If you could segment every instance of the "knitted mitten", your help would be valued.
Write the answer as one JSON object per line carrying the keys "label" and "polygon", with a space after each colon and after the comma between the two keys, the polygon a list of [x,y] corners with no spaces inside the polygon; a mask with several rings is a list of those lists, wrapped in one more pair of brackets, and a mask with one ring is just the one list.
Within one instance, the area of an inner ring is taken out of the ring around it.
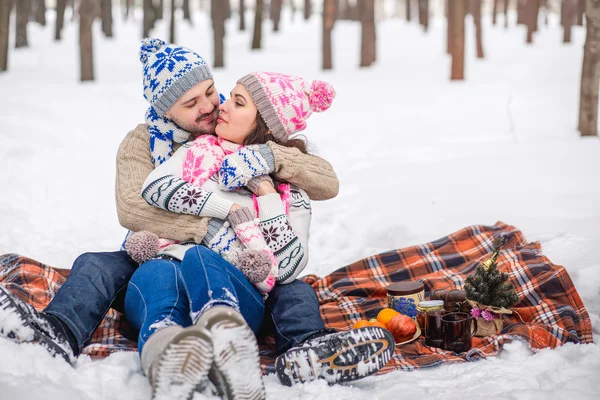
{"label": "knitted mitten", "polygon": [[260,229],[258,219],[255,219],[252,211],[247,208],[241,208],[230,212],[228,219],[235,233],[246,249],[251,250],[258,250],[269,257],[269,264],[264,264],[264,258],[253,257],[248,260],[241,256],[238,260],[238,264],[241,270],[252,281],[262,275],[268,265],[269,269],[266,278],[258,282],[253,282],[261,294],[267,293],[274,287],[276,278],[278,273],[277,264],[273,253],[267,244]]}
{"label": "knitted mitten", "polygon": [[267,175],[274,171],[274,160],[272,152],[267,145],[249,145],[225,157],[221,165],[219,172],[219,187],[221,190],[230,191],[240,187],[246,186],[251,179],[258,176]]}

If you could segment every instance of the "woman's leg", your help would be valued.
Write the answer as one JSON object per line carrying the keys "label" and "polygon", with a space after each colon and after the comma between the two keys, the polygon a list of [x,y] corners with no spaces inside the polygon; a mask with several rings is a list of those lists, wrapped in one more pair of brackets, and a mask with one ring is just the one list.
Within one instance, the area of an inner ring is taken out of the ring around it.
{"label": "woman's leg", "polygon": [[194,322],[207,310],[216,305],[222,305],[231,307],[240,312],[255,334],[259,332],[264,316],[264,301],[258,291],[237,268],[216,253],[202,246],[197,246],[187,251],[181,265],[181,271],[184,283],[190,302],[191,315]]}
{"label": "woman's leg", "polygon": [[142,264],[133,275],[129,283],[125,300],[125,311],[128,320],[135,329],[139,330],[138,341],[138,348],[141,355],[144,346],[149,337],[156,331],[162,328],[175,325],[184,326],[192,325],[189,315],[189,304],[179,269],[179,262],[169,260],[155,259]]}
{"label": "woman's leg", "polygon": [[189,314],[189,301],[185,292],[178,262],[163,260],[152,260],[141,265],[130,280],[125,301],[125,310],[132,325],[139,330],[139,348],[143,369],[152,384],[153,400],[166,396],[172,399],[189,399],[198,385],[205,380],[213,361],[213,353],[211,335],[206,329],[192,326]]}
{"label": "woman's leg", "polygon": [[263,382],[257,343],[255,335],[259,330],[264,314],[264,303],[256,288],[246,279],[240,271],[217,254],[204,247],[197,246],[187,251],[181,266],[182,274],[189,294],[193,319],[198,327],[205,328],[211,332],[214,355],[214,368],[210,377],[215,386],[229,399],[247,398],[257,400],[267,398]]}

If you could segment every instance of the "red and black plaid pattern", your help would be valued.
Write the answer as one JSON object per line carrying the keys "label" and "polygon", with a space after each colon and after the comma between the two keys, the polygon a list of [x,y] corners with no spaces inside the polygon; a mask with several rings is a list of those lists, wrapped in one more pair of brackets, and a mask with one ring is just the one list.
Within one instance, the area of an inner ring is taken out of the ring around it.
{"label": "red and black plaid pattern", "polygon": [[[391,283],[406,280],[420,280],[425,283],[426,293],[433,289],[463,288],[467,277],[475,272],[476,266],[491,255],[493,240],[500,235],[508,239],[498,260],[498,268],[507,273],[521,301],[513,308],[516,313],[508,317],[507,324],[499,335],[473,339],[473,348],[467,353],[457,354],[426,346],[423,338],[396,348],[396,356],[378,373],[385,373],[397,369],[410,370],[438,365],[444,362],[468,361],[497,354],[506,341],[523,340],[534,351],[545,348],[552,348],[568,342],[589,343],[593,342],[590,318],[566,270],[554,264],[542,254],[540,244],[528,243],[518,229],[499,222],[492,226],[470,226],[433,242],[380,254],[358,261],[321,278],[311,275],[303,278],[315,288],[321,305],[321,314],[327,326],[339,330],[347,330],[357,320],[375,318],[380,309],[386,306],[386,286]],[[68,271],[55,269],[26,258],[13,255],[0,256],[0,283],[5,284],[38,309],[44,308],[62,283]],[[135,350],[135,344],[119,334],[120,315],[112,309],[96,333],[92,342],[84,351],[89,354],[102,356],[121,349]],[[264,365],[272,363],[273,359],[265,356],[261,358]]]}

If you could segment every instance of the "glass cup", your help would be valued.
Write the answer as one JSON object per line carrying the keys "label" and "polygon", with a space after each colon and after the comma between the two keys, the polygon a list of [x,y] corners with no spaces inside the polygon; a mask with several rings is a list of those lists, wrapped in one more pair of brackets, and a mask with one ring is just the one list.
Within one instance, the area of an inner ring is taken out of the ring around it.
{"label": "glass cup", "polygon": [[444,310],[433,310],[427,312],[425,316],[425,321],[424,334],[426,338],[425,343],[426,345],[434,347],[443,348],[444,342],[444,338],[442,328],[442,317],[449,313]]}
{"label": "glass cup", "polygon": [[443,335],[443,349],[458,353],[468,351],[471,347],[471,340],[477,329],[477,322],[470,314],[462,312],[454,312],[446,314],[441,317],[441,327]]}

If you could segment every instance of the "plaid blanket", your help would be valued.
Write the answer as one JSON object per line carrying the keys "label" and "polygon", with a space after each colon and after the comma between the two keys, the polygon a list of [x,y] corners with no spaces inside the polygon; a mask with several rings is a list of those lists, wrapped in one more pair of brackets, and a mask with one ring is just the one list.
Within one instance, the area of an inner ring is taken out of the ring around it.
{"label": "plaid blanket", "polygon": [[[504,343],[514,340],[524,341],[533,351],[559,346],[566,343],[591,343],[593,339],[590,318],[566,270],[554,264],[542,254],[539,243],[528,243],[522,233],[514,227],[499,222],[492,226],[471,226],[435,241],[421,245],[387,252],[363,259],[321,278],[311,275],[303,278],[315,288],[321,305],[321,314],[327,326],[339,330],[347,330],[357,320],[375,318],[379,310],[386,306],[386,287],[389,283],[407,280],[421,280],[425,285],[426,294],[433,289],[463,288],[467,277],[474,272],[477,265],[491,255],[494,238],[502,236],[507,239],[498,261],[498,269],[507,273],[520,298],[508,323],[499,334],[482,338],[474,338],[472,350],[458,354],[426,346],[422,337],[413,342],[397,347],[395,356],[379,373],[385,373],[397,369],[408,370],[435,366],[445,362],[471,361],[498,354]],[[12,254],[0,256],[0,283],[7,285],[18,295],[40,309],[45,307],[68,275],[68,270],[56,269],[27,258]],[[135,343],[127,339],[120,333],[124,327],[124,320],[118,312],[111,309],[83,353],[95,356],[105,356],[116,350],[135,350]],[[262,354],[271,354],[274,347],[272,338],[263,339],[261,344]],[[265,368],[275,360],[266,355],[260,360]]]}

